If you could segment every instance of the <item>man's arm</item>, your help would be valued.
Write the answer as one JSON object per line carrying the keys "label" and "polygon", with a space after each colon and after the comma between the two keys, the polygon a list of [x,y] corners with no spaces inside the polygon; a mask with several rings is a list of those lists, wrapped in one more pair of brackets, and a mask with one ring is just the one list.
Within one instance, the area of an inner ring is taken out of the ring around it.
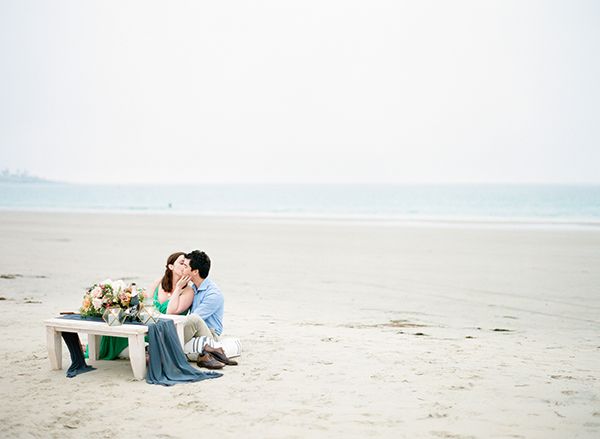
{"label": "man's arm", "polygon": [[203,301],[194,308],[192,312],[200,316],[204,320],[205,320],[217,311],[223,304],[224,299],[222,295],[215,293],[210,293],[206,295]]}

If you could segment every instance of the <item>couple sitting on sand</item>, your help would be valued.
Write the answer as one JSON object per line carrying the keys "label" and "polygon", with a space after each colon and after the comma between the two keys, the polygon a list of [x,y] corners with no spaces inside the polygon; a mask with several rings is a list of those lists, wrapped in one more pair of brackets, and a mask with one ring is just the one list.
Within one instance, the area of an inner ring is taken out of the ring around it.
{"label": "couple sitting on sand", "polygon": [[[207,278],[210,270],[211,261],[206,253],[196,250],[190,253],[178,252],[172,254],[168,257],[164,275],[153,284],[146,294],[148,298],[152,299],[154,307],[164,314],[188,314],[184,326],[184,350],[189,357],[197,356],[197,366],[213,369],[220,369],[227,365],[236,365],[236,362],[228,358],[218,341],[223,329],[224,297],[216,284]],[[100,359],[115,359],[127,345],[127,338],[102,337],[99,355]]]}

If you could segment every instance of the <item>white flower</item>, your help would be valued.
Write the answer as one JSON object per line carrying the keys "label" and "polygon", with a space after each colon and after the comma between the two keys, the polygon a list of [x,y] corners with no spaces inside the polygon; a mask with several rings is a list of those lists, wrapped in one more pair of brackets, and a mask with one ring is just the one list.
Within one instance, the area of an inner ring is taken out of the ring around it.
{"label": "white flower", "polygon": [[126,286],[123,280],[117,280],[112,283],[113,292],[116,294],[117,294],[124,290]]}
{"label": "white flower", "polygon": [[97,286],[91,291],[91,295],[96,298],[101,296],[102,294],[102,289],[98,286]]}
{"label": "white flower", "polygon": [[101,285],[110,285],[112,286],[113,281],[109,278],[107,279],[103,280],[105,281],[100,282]]}
{"label": "white flower", "polygon": [[98,310],[101,309],[102,305],[102,299],[100,298],[94,298],[92,301],[94,308]]}

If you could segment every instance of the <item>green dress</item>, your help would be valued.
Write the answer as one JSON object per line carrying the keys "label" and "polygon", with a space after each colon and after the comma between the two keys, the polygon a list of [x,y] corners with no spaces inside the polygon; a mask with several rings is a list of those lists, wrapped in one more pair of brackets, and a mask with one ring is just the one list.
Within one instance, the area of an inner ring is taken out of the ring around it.
{"label": "green dress", "polygon": [[[102,336],[100,343],[99,360],[112,360],[117,359],[119,355],[124,349],[128,347],[128,338],[124,337]],[[166,314],[170,299],[169,299],[162,303],[159,302],[158,297],[159,286],[158,285],[154,293],[153,302],[154,307],[162,314]]]}

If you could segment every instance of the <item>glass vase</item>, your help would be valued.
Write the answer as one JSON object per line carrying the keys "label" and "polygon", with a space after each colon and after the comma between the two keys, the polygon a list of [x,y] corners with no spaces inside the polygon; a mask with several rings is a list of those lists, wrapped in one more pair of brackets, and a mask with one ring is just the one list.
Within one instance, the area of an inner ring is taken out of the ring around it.
{"label": "glass vase", "polygon": [[140,304],[139,309],[137,316],[142,323],[146,325],[152,323],[156,323],[160,317],[160,312],[152,305],[148,305]]}
{"label": "glass vase", "polygon": [[122,308],[118,307],[110,307],[105,310],[102,316],[103,320],[110,326],[115,326],[122,325],[126,317],[124,312]]}

